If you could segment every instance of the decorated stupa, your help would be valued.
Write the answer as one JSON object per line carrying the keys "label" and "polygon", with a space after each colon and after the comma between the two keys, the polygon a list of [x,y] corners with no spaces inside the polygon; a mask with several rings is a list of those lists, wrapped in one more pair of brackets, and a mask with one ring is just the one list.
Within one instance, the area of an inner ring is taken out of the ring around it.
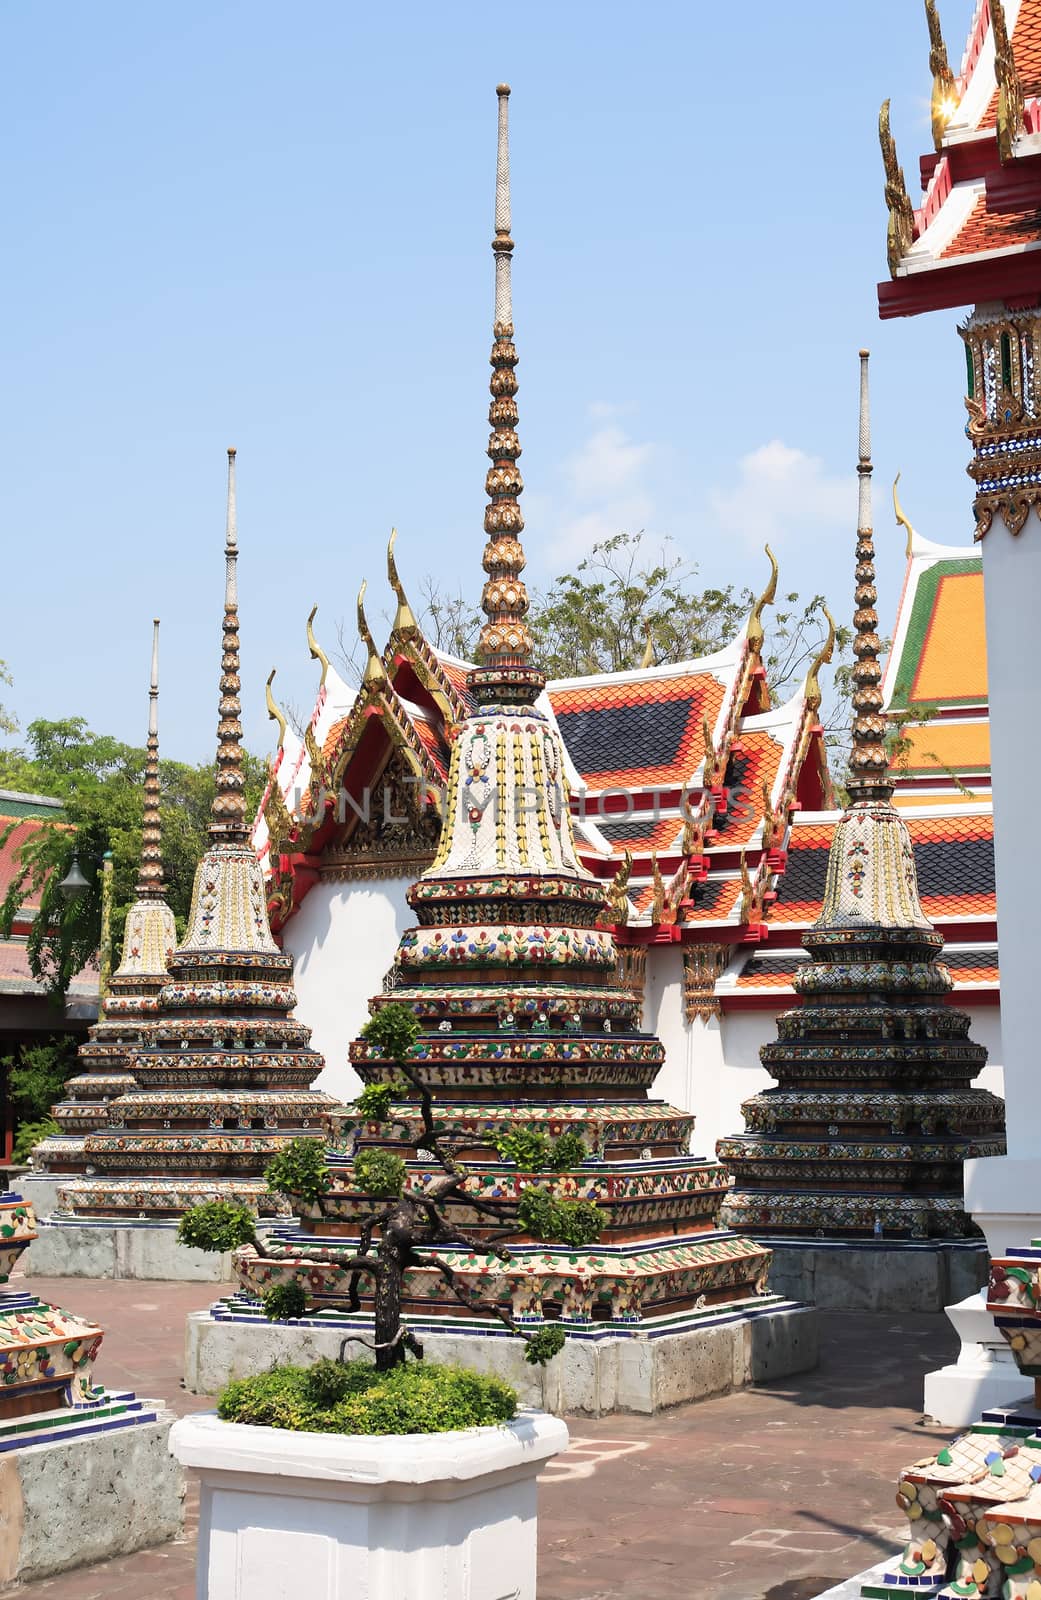
{"label": "decorated stupa", "polygon": [[92,1172],[60,1186],[57,1219],[162,1219],[176,1216],[194,1203],[217,1198],[235,1199],[264,1210],[277,1209],[267,1194],[262,1172],[273,1154],[295,1136],[327,1137],[331,1097],[308,1088],[323,1067],[322,1057],[309,1047],[310,1028],[293,1018],[292,957],[279,951],[270,932],[262,875],[249,842],[241,751],[235,452],[229,449],[225,600],[215,796],[212,805],[209,847],[197,867],[186,935],[170,959],[168,978],[159,991],[157,1017],[142,1042],[125,1061],[135,1087],[109,1102],[106,1124],[85,1135],[84,1156]]}
{"label": "decorated stupa", "polygon": [[[718,1226],[727,1177],[720,1164],[688,1154],[694,1118],[649,1095],[665,1054],[658,1039],[640,1030],[640,1000],[618,977],[618,953],[611,930],[611,887],[584,869],[576,852],[562,742],[546,701],[526,617],[514,345],[507,126],[509,88],[500,85],[495,235],[495,309],[482,607],[479,664],[468,672],[469,712],[454,729],[445,814],[435,860],[408,892],[417,925],[405,930],[383,992],[369,1003],[374,1014],[390,1003],[408,1006],[421,1024],[412,1066],[432,1095],[438,1126],[468,1167],[471,1195],[512,1198],[534,1182],[565,1198],[597,1201],[606,1221],[597,1243],[578,1247],[548,1243],[466,1206],[456,1218],[477,1241],[509,1239],[508,1262],[481,1248],[439,1248],[466,1300],[494,1300],[528,1321],[560,1317],[573,1331],[689,1335],[713,1318],[736,1325],[782,1304],[765,1293],[770,1251]],[[373,1205],[354,1185],[350,1161],[331,1161],[332,1190],[304,1212],[302,1227],[280,1230],[235,1256],[242,1286],[256,1295],[291,1280],[302,1284],[319,1316],[346,1314],[349,1271],[360,1219]],[[587,1152],[565,1171],[528,1171],[497,1153],[497,1138],[515,1127],[580,1135]],[[435,1270],[415,1268],[406,1277],[406,1301],[427,1317],[461,1320],[459,1302]],[[361,1039],[351,1046],[351,1063],[367,1085],[397,1080],[396,1069]],[[423,1187],[441,1171],[421,1149],[408,1162],[409,1184]],[[417,1136],[422,1125],[415,1097],[404,1095],[393,1112]],[[361,1145],[395,1144],[385,1125],[362,1123]],[[459,1332],[481,1334],[489,1323],[478,1318]],[[210,1317],[249,1315],[242,1303]],[[678,1377],[673,1400],[691,1396]]]}
{"label": "decorated stupa", "polygon": [[142,843],[135,898],[127,914],[121,962],[100,1002],[99,1018],[78,1050],[79,1071],[65,1083],[64,1098],[51,1111],[61,1131],[42,1142],[34,1151],[34,1167],[41,1172],[57,1174],[83,1173],[90,1163],[85,1151],[85,1135],[106,1126],[110,1101],[137,1088],[136,1081],[128,1069],[128,1058],[147,1041],[158,1014],[160,992],[168,978],[168,965],[177,941],[174,916],[166,902],[162,862],[158,726],[158,662],[159,620],[154,621],[147,744],[143,791]]}
{"label": "decorated stupa", "polygon": [[908,826],[893,807],[881,693],[871,506],[871,464],[867,352],[861,352],[859,502],[856,562],[853,719],[848,784],[849,801],[830,844],[823,909],[803,941],[811,959],[793,980],[803,1002],[778,1018],[778,1039],[762,1048],[761,1060],[778,1084],[745,1102],[746,1133],[719,1141],[717,1152],[735,1179],[722,1214],[728,1226],[757,1238],[804,1237],[833,1239],[954,1240],[979,1237],[962,1204],[962,1164],[969,1157],[999,1154],[1004,1150],[1002,1101],[972,1086],[987,1053],[969,1038],[969,1016],[947,1003],[954,982],[942,958],[944,940],[923,914]]}

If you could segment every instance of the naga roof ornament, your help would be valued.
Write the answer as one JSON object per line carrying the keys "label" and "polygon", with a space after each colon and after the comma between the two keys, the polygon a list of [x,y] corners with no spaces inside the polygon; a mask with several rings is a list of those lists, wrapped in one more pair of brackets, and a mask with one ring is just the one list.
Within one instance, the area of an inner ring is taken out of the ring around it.
{"label": "naga roof ornament", "polygon": [[308,646],[311,658],[319,662],[321,666],[320,688],[324,686],[330,669],[330,662],[327,655],[318,643],[313,630],[313,622],[318,610],[317,602],[312,608],[307,619],[306,629]]}
{"label": "naga roof ornament", "polygon": [[421,632],[417,620],[408,600],[398,572],[394,550],[397,537],[397,528],[392,528],[387,547],[387,574],[389,583],[397,601],[397,608],[392,631],[399,636],[410,636]]}
{"label": "naga roof ornament", "polygon": [[750,648],[757,654],[761,651],[765,636],[762,620],[762,614],[766,606],[775,604],[779,571],[777,562],[768,543],[763,547],[771,565],[771,574],[765,589],[753,606],[748,626],[747,634]]}
{"label": "naga roof ornament", "polygon": [[941,150],[944,133],[958,102],[957,84],[949,64],[946,46],[939,17],[936,0],[925,0],[925,4],[930,40],[929,68],[932,74],[931,123],[934,145],[937,152]]}
{"label": "naga roof ornament", "polygon": [[272,695],[272,684],[276,675],[277,669],[273,667],[266,681],[266,703],[269,720],[277,722],[279,732],[277,749],[281,749],[284,745],[285,737],[288,725],[286,717]]}
{"label": "naga roof ornament", "polygon": [[891,274],[895,276],[901,262],[913,243],[915,217],[903,171],[899,164],[896,148],[890,125],[890,101],[888,97],[882,104],[879,116],[879,137],[885,174],[884,196],[889,215],[887,238],[887,257]]}
{"label": "naga roof ornament", "polygon": [[1002,0],[989,0],[995,51],[994,70],[998,88],[998,100],[996,128],[999,153],[1002,163],[1012,159],[1014,142],[1023,129],[1025,107],[1023,90],[1009,36]]}

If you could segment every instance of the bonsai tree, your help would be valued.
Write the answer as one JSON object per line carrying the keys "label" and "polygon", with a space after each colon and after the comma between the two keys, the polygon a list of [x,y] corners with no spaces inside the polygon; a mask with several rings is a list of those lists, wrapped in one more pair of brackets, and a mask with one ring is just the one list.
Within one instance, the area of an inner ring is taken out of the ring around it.
{"label": "bonsai tree", "polygon": [[[579,1247],[596,1242],[603,1220],[594,1201],[559,1199],[547,1186],[532,1182],[517,1199],[481,1197],[468,1189],[469,1172],[451,1151],[449,1137],[435,1119],[431,1095],[412,1063],[419,1027],[410,1009],[395,1002],[381,1008],[361,1032],[396,1074],[393,1080],[365,1087],[354,1108],[360,1120],[398,1127],[413,1150],[431,1156],[442,1170],[423,1190],[409,1185],[406,1163],[397,1153],[376,1147],[356,1149],[352,1170],[357,1186],[377,1204],[361,1219],[357,1249],[341,1265],[349,1271],[348,1302],[352,1311],[360,1311],[362,1280],[371,1284],[375,1322],[373,1346],[377,1370],[386,1371],[405,1362],[408,1353],[421,1360],[423,1344],[401,1319],[405,1273],[416,1268],[434,1269],[465,1309],[495,1317],[526,1343],[526,1361],[544,1366],[562,1347],[566,1336],[557,1325],[531,1330],[519,1324],[507,1308],[491,1300],[472,1300],[458,1281],[452,1265],[439,1253],[442,1248],[463,1248],[510,1262],[511,1252],[505,1245],[473,1238],[452,1219],[449,1209],[463,1207],[542,1240]],[[292,1140],[266,1168],[269,1189],[291,1199],[313,1204],[331,1187],[323,1148],[312,1139]],[[556,1141],[523,1126],[503,1130],[496,1143],[499,1155],[528,1170],[563,1170],[584,1159],[586,1148],[578,1134],[564,1133]],[[304,1289],[296,1283],[276,1286],[264,1298],[265,1313],[273,1320],[302,1315],[308,1303]],[[420,1125],[393,1115],[394,1102],[410,1096],[418,1102]],[[180,1236],[193,1244],[202,1242],[187,1212]]]}

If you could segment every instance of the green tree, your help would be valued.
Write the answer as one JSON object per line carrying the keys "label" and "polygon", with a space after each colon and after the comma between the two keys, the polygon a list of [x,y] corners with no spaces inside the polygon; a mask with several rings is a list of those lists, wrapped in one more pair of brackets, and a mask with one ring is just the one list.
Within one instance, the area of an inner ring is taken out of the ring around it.
{"label": "green tree", "polygon": [[[664,544],[654,555],[644,547],[644,535],[622,532],[596,545],[574,572],[561,575],[544,591],[532,590],[528,618],[540,666],[551,679],[639,668],[649,647],[656,663],[681,662],[720,650],[739,634],[757,597],[751,588],[699,589],[697,567]],[[823,595],[804,603],[797,592],[789,592],[766,617],[765,663],[771,694],[778,704],[791,695],[820,651],[828,634]],[[447,594],[429,577],[421,585],[423,627],[435,647],[472,659],[482,616],[459,596]],[[836,629],[833,676],[822,721],[829,744],[835,745],[839,763],[844,765],[848,722],[850,628]]]}
{"label": "green tree", "polygon": [[[55,822],[44,820],[21,847],[19,865],[0,907],[0,936],[7,937],[22,906],[34,891],[40,894],[40,907],[28,936],[30,970],[56,997],[64,995],[74,975],[98,953],[101,931],[101,858],[108,849],[113,857],[113,950],[119,953],[128,906],[133,902],[141,845],[145,750],[92,731],[83,717],[54,720],[39,719],[28,726],[26,746],[0,750],[0,787],[21,789],[62,799],[65,816]],[[167,884],[167,898],[182,933],[189,909],[196,861],[206,848],[209,811],[215,787],[213,766],[161,761],[160,774],[164,868]],[[257,806],[268,775],[265,761],[244,752],[247,815]],[[81,898],[67,903],[58,888],[76,856],[89,884]],[[0,837],[1,845],[19,824],[13,822]]]}

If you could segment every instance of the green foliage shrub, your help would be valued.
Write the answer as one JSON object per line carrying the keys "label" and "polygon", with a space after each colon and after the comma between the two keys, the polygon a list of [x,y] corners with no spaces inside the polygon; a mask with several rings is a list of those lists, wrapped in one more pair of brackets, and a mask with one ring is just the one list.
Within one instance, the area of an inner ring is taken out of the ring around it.
{"label": "green foliage shrub", "polygon": [[419,1034],[419,1022],[413,1012],[405,1005],[399,1002],[393,1002],[380,1008],[377,1012],[361,1030],[361,1037],[369,1044],[379,1049],[387,1060],[402,1063],[411,1055]]}
{"label": "green foliage shrub", "polygon": [[343,1378],[329,1370],[342,1364],[324,1361],[312,1368],[286,1367],[229,1384],[218,1400],[218,1415],[225,1420],[304,1431],[346,1434],[428,1434],[499,1424],[515,1417],[518,1399],[514,1390],[501,1380],[458,1368],[423,1362],[404,1364],[382,1374],[366,1361],[342,1363]]}
{"label": "green foliage shrub", "polygon": [[18,1127],[12,1150],[12,1161],[16,1164],[22,1164],[28,1161],[33,1149],[46,1138],[60,1133],[60,1126],[54,1118],[47,1117],[40,1120],[21,1123]]}
{"label": "green foliage shrub", "polygon": [[544,1169],[548,1163],[550,1143],[546,1135],[534,1128],[519,1125],[499,1133],[495,1141],[495,1147],[500,1158],[513,1162],[523,1171],[532,1172]]}
{"label": "green foliage shrub", "polygon": [[299,1137],[290,1141],[268,1164],[265,1175],[269,1192],[311,1204],[330,1189],[331,1182],[327,1167],[326,1147],[323,1141],[317,1138]]}
{"label": "green foliage shrub", "polygon": [[353,1164],[354,1176],[357,1187],[365,1193],[380,1198],[396,1198],[401,1195],[405,1183],[407,1172],[404,1160],[392,1152],[381,1149],[363,1149],[356,1156]]}
{"label": "green foliage shrub", "polygon": [[553,1142],[549,1154],[548,1165],[551,1170],[563,1171],[579,1165],[584,1161],[588,1152],[585,1142],[579,1133],[568,1131],[558,1136]]}
{"label": "green foliage shrub", "polygon": [[404,1097],[407,1092],[407,1085],[392,1083],[367,1084],[357,1099],[354,1109],[360,1120],[383,1122],[388,1119],[393,1101]]}
{"label": "green foliage shrub", "polygon": [[602,1215],[595,1202],[584,1200],[565,1200],[554,1197],[547,1189],[533,1186],[525,1190],[521,1198],[518,1211],[519,1220],[526,1231],[538,1240],[564,1243],[573,1247],[580,1247],[594,1242],[599,1238],[603,1223]]}
{"label": "green foliage shrub", "polygon": [[266,1291],[262,1297],[262,1302],[265,1316],[268,1321],[280,1321],[298,1318],[304,1315],[307,1309],[307,1296],[301,1285],[294,1281],[276,1285]]}
{"label": "green foliage shrub", "polygon": [[565,1132],[553,1140],[537,1129],[520,1124],[505,1130],[498,1135],[495,1141],[495,1148],[502,1159],[512,1161],[523,1171],[532,1172],[543,1170],[563,1171],[580,1164],[586,1158],[587,1148],[581,1136],[573,1132]]}
{"label": "green foliage shrub", "polygon": [[187,1210],[182,1217],[178,1226],[177,1239],[183,1244],[208,1251],[225,1252],[256,1241],[255,1218],[247,1206],[228,1201],[214,1201],[203,1203]]}
{"label": "green foliage shrub", "polygon": [[545,1366],[564,1346],[567,1339],[562,1328],[555,1324],[549,1324],[531,1334],[526,1342],[525,1359],[528,1364]]}

